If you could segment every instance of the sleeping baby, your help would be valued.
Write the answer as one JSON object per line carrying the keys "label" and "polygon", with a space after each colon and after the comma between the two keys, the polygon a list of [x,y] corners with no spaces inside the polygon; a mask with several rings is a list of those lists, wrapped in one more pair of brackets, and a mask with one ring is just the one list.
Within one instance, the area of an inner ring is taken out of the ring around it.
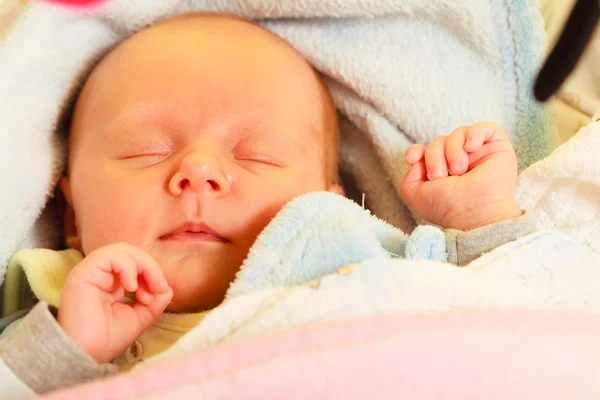
{"label": "sleeping baby", "polygon": [[[43,266],[50,272],[29,285],[38,298],[44,299],[43,291],[58,292],[57,308],[42,300],[0,340],[0,357],[18,378],[37,394],[131,368],[140,361],[163,351],[203,318],[206,312],[220,305],[259,235],[290,200],[315,192],[330,192],[332,196],[344,195],[337,172],[338,124],[334,103],[319,76],[292,46],[257,25],[233,17],[195,14],[167,20],[138,32],[111,51],[95,65],[77,96],[68,128],[69,166],[59,186],[69,207],[64,221],[68,251],[28,250],[27,262]],[[491,122],[461,127],[425,146],[415,145],[406,150],[405,161],[412,166],[399,188],[408,206],[424,221],[444,229],[448,261],[462,266],[482,253],[534,230],[515,200],[517,166],[515,154],[504,130]]]}

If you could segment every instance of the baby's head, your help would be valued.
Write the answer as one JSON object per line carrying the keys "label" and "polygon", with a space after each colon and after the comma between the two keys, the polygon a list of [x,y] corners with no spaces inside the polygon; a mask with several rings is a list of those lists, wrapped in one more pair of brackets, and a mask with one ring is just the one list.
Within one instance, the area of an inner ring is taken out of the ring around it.
{"label": "baby's head", "polygon": [[219,304],[257,236],[286,202],[303,193],[326,190],[342,192],[337,183],[337,122],[333,103],[320,79],[307,62],[287,43],[252,23],[231,17],[211,15],[188,15],[160,23],[138,33],[122,43],[98,63],[87,80],[76,102],[70,126],[68,175],[61,181],[61,188],[75,215],[76,231],[84,254],[111,243],[126,242],[145,250],[157,260],[174,291],[171,311],[185,312],[207,310]]}

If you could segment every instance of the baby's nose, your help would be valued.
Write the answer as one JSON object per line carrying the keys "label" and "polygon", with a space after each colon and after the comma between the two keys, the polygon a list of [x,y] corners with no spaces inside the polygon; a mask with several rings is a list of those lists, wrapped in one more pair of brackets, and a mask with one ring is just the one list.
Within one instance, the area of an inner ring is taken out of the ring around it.
{"label": "baby's nose", "polygon": [[188,156],[182,160],[179,170],[174,174],[169,183],[169,189],[172,194],[177,195],[181,194],[185,190],[190,190],[196,193],[208,193],[219,196],[225,196],[229,190],[230,184],[228,175],[225,173],[215,157],[202,156],[194,154]]}

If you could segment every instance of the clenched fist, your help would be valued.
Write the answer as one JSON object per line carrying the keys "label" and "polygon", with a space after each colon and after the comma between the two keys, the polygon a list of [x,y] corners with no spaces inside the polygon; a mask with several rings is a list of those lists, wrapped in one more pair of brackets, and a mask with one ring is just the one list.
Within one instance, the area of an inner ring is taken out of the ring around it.
{"label": "clenched fist", "polygon": [[[69,272],[61,297],[58,313],[58,322],[69,336],[98,363],[107,363],[122,354],[163,312],[171,300],[173,293],[156,261],[147,253],[133,246],[121,243],[106,246],[93,251]],[[135,293],[135,300],[130,303],[123,302],[125,291]]]}
{"label": "clenched fist", "polygon": [[516,201],[517,167],[516,156],[506,132],[498,125],[486,121],[472,125],[458,128],[448,136],[438,137],[427,146],[413,145],[408,148],[405,154],[405,161],[412,166],[401,184],[401,193],[407,203],[421,218],[445,228],[464,230],[474,229],[485,225],[520,216],[522,212]]}

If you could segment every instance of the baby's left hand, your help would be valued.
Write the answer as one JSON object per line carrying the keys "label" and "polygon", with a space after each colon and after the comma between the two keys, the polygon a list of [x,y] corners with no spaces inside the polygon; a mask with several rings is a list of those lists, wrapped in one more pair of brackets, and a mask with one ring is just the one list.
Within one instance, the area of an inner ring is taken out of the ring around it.
{"label": "baby's left hand", "polygon": [[[71,270],[67,277],[61,296],[57,319],[64,331],[88,354],[98,363],[108,363],[124,352],[163,312],[172,298],[173,292],[156,261],[147,253],[129,244],[117,243],[101,247],[93,251]],[[123,301],[125,290],[135,294],[136,300],[130,303]]]}
{"label": "baby's left hand", "polygon": [[422,145],[412,145],[406,150],[405,161],[412,167],[401,183],[401,193],[408,204],[421,218],[445,228],[468,230],[520,216],[522,212],[516,201],[517,167],[517,159],[506,132],[498,125],[488,122],[482,122],[469,126],[459,127],[448,136],[438,137],[426,147]]}

